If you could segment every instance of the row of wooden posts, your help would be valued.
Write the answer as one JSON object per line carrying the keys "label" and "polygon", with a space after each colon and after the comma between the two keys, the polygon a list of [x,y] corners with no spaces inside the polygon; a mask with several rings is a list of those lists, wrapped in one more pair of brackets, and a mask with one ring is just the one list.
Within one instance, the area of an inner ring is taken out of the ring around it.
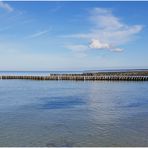
{"label": "row of wooden posts", "polygon": [[92,80],[92,81],[96,80],[97,81],[101,80],[118,81],[148,81],[148,76],[92,76],[76,75],[57,75],[41,76],[18,76],[8,75],[10,76],[3,75],[5,76],[0,76],[1,81],[2,80],[7,79],[21,79],[36,80],[76,80],[81,81],[79,80],[83,81]]}

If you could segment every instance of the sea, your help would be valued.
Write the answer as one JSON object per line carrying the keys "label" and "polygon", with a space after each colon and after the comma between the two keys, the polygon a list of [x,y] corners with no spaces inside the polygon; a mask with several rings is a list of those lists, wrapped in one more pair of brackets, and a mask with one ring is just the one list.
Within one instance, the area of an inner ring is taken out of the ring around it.
{"label": "sea", "polygon": [[[75,147],[106,147],[110,146],[114,147],[118,146],[139,147],[148,146],[148,82],[146,81],[95,81],[53,81],[16,80],[0,80],[0,147]],[[13,72],[13,74],[26,75],[32,75],[33,72]],[[47,75],[52,72],[34,72],[34,75],[40,75],[42,74]],[[12,72],[4,72],[0,72],[0,73],[7,74],[12,74]]]}
{"label": "sea", "polygon": [[30,76],[47,76],[51,74],[81,74],[84,72],[82,71],[0,71],[0,75],[15,75],[20,76],[18,75],[23,76],[27,76],[25,75]]}

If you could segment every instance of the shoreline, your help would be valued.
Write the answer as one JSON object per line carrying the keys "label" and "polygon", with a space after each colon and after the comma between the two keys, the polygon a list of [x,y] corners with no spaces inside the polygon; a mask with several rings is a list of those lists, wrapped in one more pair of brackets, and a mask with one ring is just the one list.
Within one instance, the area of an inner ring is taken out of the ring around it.
{"label": "shoreline", "polygon": [[33,75],[0,75],[0,79],[2,80],[9,79],[19,79],[36,80],[67,80],[84,81],[99,81],[103,80],[112,81],[148,81],[148,71],[129,71],[127,72],[90,72],[79,74],[71,73],[73,74],[48,74],[47,76],[39,75],[41,76]]}

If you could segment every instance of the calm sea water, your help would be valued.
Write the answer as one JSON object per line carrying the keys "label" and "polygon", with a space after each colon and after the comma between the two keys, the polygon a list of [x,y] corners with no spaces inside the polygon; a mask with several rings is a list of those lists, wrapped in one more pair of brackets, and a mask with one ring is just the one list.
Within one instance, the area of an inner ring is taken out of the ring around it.
{"label": "calm sea water", "polygon": [[91,81],[84,82],[68,81],[42,81],[20,80],[1,80],[0,83],[0,146],[148,146],[148,82],[120,82],[98,81],[97,82]]}
{"label": "calm sea water", "polygon": [[0,75],[19,75],[24,76],[24,75],[39,76],[48,76],[50,74],[80,74],[84,72],[82,71],[0,71]]}

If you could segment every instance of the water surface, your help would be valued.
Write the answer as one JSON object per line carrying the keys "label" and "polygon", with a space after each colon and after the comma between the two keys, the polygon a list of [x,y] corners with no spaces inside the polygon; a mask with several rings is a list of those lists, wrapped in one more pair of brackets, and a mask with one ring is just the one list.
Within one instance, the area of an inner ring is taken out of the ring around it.
{"label": "water surface", "polygon": [[21,80],[1,80],[0,83],[0,146],[148,146],[148,82],[129,82],[89,81],[85,82],[77,81],[43,81]]}

